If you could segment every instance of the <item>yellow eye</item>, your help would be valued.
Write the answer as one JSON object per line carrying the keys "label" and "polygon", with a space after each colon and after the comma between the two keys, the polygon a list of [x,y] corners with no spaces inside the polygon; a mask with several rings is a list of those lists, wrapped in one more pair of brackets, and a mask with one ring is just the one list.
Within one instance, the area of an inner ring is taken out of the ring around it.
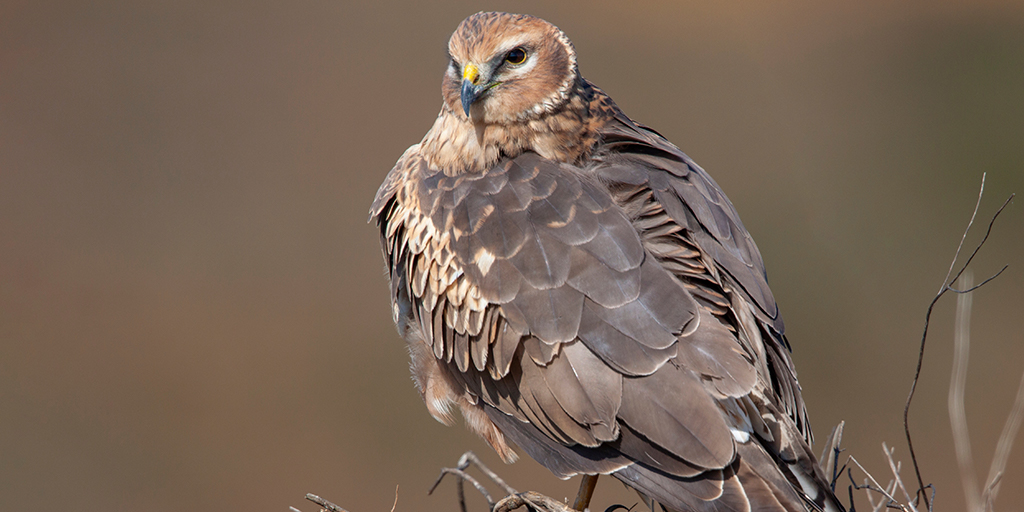
{"label": "yellow eye", "polygon": [[527,57],[527,52],[522,47],[518,47],[510,51],[509,51],[505,58],[505,62],[514,65],[519,65],[525,62]]}

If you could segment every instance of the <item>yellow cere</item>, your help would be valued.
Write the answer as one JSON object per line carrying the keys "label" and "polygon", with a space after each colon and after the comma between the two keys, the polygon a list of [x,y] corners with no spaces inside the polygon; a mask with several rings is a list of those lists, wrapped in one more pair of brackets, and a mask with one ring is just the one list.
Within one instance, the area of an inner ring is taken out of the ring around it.
{"label": "yellow cere", "polygon": [[477,67],[473,64],[467,64],[464,68],[463,76],[465,80],[467,80],[475,85],[479,77],[479,71]]}

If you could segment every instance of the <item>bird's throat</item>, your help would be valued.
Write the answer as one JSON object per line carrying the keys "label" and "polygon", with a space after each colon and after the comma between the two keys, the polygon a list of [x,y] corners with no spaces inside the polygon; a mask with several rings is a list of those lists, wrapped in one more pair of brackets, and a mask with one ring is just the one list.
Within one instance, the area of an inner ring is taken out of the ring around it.
{"label": "bird's throat", "polygon": [[431,129],[422,140],[422,153],[431,167],[450,175],[482,171],[496,164],[503,158],[514,158],[527,151],[532,151],[549,160],[566,163],[578,163],[590,153],[598,139],[596,132],[602,123],[586,115],[587,111],[583,104],[578,104],[579,109],[573,110],[566,109],[540,118],[506,124],[475,122],[446,109],[442,110]]}

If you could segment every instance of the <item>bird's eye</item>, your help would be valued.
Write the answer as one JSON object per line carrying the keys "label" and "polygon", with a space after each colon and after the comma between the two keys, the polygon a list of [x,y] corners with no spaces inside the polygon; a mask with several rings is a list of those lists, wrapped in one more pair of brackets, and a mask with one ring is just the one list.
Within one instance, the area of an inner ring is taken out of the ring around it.
{"label": "bird's eye", "polygon": [[527,53],[526,50],[520,47],[518,47],[508,52],[505,58],[505,62],[514,65],[519,65],[525,62],[527,57]]}

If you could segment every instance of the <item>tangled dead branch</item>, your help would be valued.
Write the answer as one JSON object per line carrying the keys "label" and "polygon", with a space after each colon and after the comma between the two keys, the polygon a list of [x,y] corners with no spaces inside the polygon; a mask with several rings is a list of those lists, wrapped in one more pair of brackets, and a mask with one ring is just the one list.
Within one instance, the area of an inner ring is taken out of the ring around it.
{"label": "tangled dead branch", "polygon": [[[848,459],[866,475],[864,485],[852,484],[852,488],[865,490],[874,512],[886,507],[912,512],[918,512],[921,503],[928,512],[933,511],[935,491],[931,484],[925,485],[913,445],[909,424],[909,411],[921,373],[932,310],[939,300],[948,291],[958,295],[954,344],[954,359],[948,404],[954,436],[954,445],[969,512],[992,512],[1000,483],[1012,445],[1024,417],[1024,375],[1022,378],[1014,405],[1001,434],[983,492],[979,491],[973,463],[964,407],[964,396],[969,348],[969,323],[971,304],[971,293],[993,280],[1007,269],[1008,264],[977,285],[973,285],[973,275],[968,269],[970,264],[989,238],[996,220],[1016,194],[1011,194],[992,216],[985,234],[967,259],[957,268],[957,264],[965,241],[975,221],[984,194],[985,174],[982,181],[975,207],[940,288],[927,309],[916,369],[904,410],[904,428],[918,486],[911,496],[899,475],[901,464],[893,458],[894,451],[883,442],[883,452],[893,477],[885,487],[881,486],[852,456]],[[902,501],[894,496],[897,490],[904,496]],[[852,468],[848,468],[848,473],[853,483]],[[959,280],[959,288],[952,287]]]}

